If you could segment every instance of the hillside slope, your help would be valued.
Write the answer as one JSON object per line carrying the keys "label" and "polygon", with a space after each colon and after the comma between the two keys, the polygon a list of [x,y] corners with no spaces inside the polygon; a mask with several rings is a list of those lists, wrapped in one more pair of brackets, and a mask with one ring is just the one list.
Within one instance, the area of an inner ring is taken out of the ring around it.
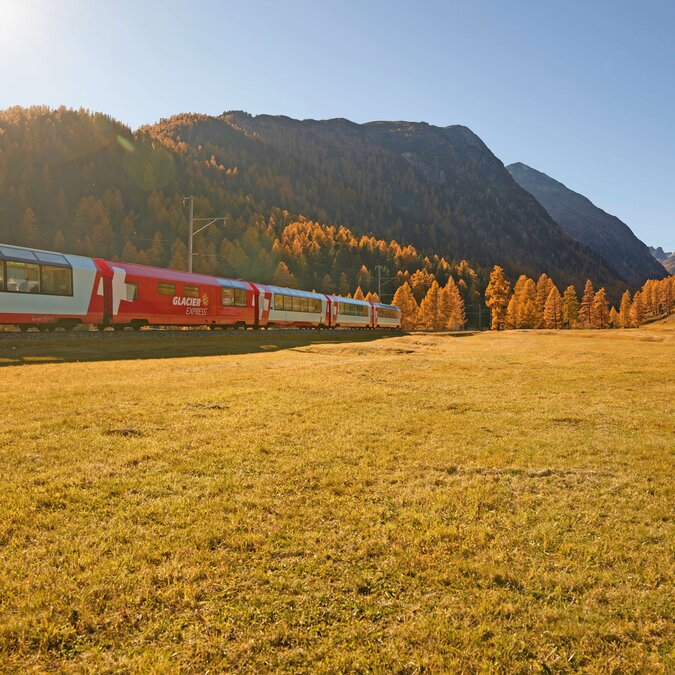
{"label": "hillside slope", "polygon": [[360,125],[341,119],[318,121],[260,115],[255,117],[238,111],[215,117],[188,115],[174,117],[142,131],[197,162],[212,161],[238,173],[232,184],[257,198],[323,222],[333,222],[385,238],[394,238],[452,258],[464,257],[480,265],[504,264],[513,275],[524,272],[535,276],[544,269],[561,282],[581,283],[588,277],[614,289],[624,285],[616,273],[602,258],[568,236],[532,196],[515,183],[502,164],[476,135],[464,126],[436,127],[423,123],[399,122],[374,122]]}
{"label": "hillside slope", "polygon": [[[375,265],[382,264],[392,272],[444,265],[439,256],[458,263],[463,257],[479,268],[502,263],[511,279],[522,272],[534,277],[545,271],[561,286],[572,282],[580,289],[587,278],[605,287],[616,302],[627,284],[596,254],[566,235],[529,193],[519,187],[481,140],[465,127],[442,128],[408,122],[381,122],[359,125],[344,120],[308,121],[231,112],[222,116],[180,115],[134,133],[110,117],[85,111],[13,108],[0,113],[0,241],[179,267],[185,267],[187,224],[183,195],[194,194],[197,215],[227,215],[227,225],[211,227],[196,239],[196,270],[268,280],[283,261],[302,284],[326,290],[372,283]],[[312,225],[289,228],[303,215],[314,221]],[[415,255],[404,253],[410,243],[417,247]]]}
{"label": "hillside slope", "polygon": [[522,163],[515,163],[506,167],[517,183],[534,196],[554,219],[567,233],[599,254],[625,279],[633,286],[638,286],[648,279],[653,278],[658,279],[666,276],[667,272],[651,255],[647,246],[637,238],[629,227],[618,218],[607,213],[593,204],[588,198],[571,190],[564,185],[545,174]]}

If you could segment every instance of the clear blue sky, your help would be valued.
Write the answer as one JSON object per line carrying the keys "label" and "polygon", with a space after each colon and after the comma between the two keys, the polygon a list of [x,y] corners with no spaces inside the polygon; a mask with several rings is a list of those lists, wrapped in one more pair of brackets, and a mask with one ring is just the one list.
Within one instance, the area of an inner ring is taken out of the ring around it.
{"label": "clear blue sky", "polygon": [[44,104],[82,107],[105,112],[135,128],[179,112],[193,111],[214,114],[231,109],[304,118],[344,117],[360,122],[378,119],[423,120],[437,125],[464,124],[476,132],[505,164],[520,160],[554,177],[627,222],[644,242],[675,251],[675,0],[562,0],[471,0],[439,2],[295,1],[193,1],[0,0],[0,106]]}

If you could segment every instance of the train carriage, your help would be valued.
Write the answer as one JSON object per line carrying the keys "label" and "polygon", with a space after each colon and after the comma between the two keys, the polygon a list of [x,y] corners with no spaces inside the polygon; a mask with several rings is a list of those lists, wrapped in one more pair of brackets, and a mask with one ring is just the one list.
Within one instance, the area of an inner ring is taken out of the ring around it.
{"label": "train carriage", "polygon": [[375,311],[375,324],[377,328],[397,329],[401,327],[401,311],[399,307],[391,305],[387,305],[382,303],[372,303]]}
{"label": "train carriage", "polygon": [[328,301],[326,296],[319,293],[262,284],[255,284],[258,294],[258,315],[257,320],[259,326],[312,327],[329,326]]}
{"label": "train carriage", "polygon": [[138,329],[144,326],[161,325],[190,326],[207,325],[213,327],[253,325],[255,320],[255,290],[252,284],[242,281],[232,280],[141,265],[99,260],[99,264],[107,270],[105,281],[107,306],[106,313],[112,326],[119,329],[129,326]]}
{"label": "train carriage", "polygon": [[104,317],[104,302],[102,286],[103,271],[93,258],[64,254],[23,247],[0,244],[0,324],[18,325],[23,331],[35,325],[42,330],[52,330],[59,326],[68,330],[80,324],[101,324]]}
{"label": "train carriage", "polygon": [[331,320],[330,325],[334,327],[367,328],[375,328],[374,309],[372,303],[362,300],[329,295],[328,298],[331,304]]}

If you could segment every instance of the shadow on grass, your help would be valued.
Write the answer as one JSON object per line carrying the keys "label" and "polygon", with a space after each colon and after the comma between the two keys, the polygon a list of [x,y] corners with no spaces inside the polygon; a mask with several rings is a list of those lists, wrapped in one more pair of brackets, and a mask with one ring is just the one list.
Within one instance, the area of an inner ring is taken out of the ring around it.
{"label": "shadow on grass", "polygon": [[269,352],[318,344],[360,343],[405,335],[404,331],[297,330],[296,329],[263,331],[241,330],[222,331],[196,330],[149,330],[136,333],[93,332],[55,333],[48,334],[8,332],[0,333],[0,367],[6,366],[77,362],[154,359],[245,354]]}

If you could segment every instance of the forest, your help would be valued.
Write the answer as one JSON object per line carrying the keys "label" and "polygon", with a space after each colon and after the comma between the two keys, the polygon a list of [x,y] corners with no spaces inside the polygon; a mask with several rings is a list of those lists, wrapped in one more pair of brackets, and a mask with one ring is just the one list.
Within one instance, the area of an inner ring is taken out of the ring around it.
{"label": "forest", "polygon": [[[339,294],[375,297],[402,304],[408,327],[443,328],[485,328],[491,320],[485,305],[492,263],[519,279],[495,322],[495,303],[490,304],[493,325],[506,328],[543,327],[550,293],[555,287],[564,309],[570,287],[592,277],[603,294],[608,322],[611,304],[624,306],[625,284],[595,259],[581,256],[580,269],[569,269],[573,247],[564,238],[556,242],[560,249],[547,251],[547,265],[537,252],[547,242],[531,238],[548,227],[536,204],[508,192],[481,200],[476,172],[497,171],[479,140],[462,128],[452,130],[451,155],[463,151],[468,158],[464,174],[445,158],[441,174],[453,189],[440,200],[426,169],[412,156],[403,167],[387,148],[393,142],[378,125],[368,129],[366,142],[360,125],[334,120],[331,127],[235,112],[218,118],[195,115],[179,116],[135,132],[105,115],[81,110],[17,107],[0,112],[0,242],[180,269],[187,268],[187,212],[183,202],[186,193],[194,195],[196,217],[226,217],[194,238],[194,271]],[[526,205],[523,220],[532,224],[527,261],[518,261],[516,240],[523,234],[503,202],[509,198]],[[420,153],[438,134],[427,129],[415,130]],[[492,222],[493,238],[481,248],[485,232],[475,224]],[[567,311],[561,326],[585,325]],[[653,300],[645,306],[646,317],[658,305]],[[406,213],[403,194],[415,212]],[[567,291],[560,293],[550,275]],[[366,156],[358,147],[367,142]]]}

